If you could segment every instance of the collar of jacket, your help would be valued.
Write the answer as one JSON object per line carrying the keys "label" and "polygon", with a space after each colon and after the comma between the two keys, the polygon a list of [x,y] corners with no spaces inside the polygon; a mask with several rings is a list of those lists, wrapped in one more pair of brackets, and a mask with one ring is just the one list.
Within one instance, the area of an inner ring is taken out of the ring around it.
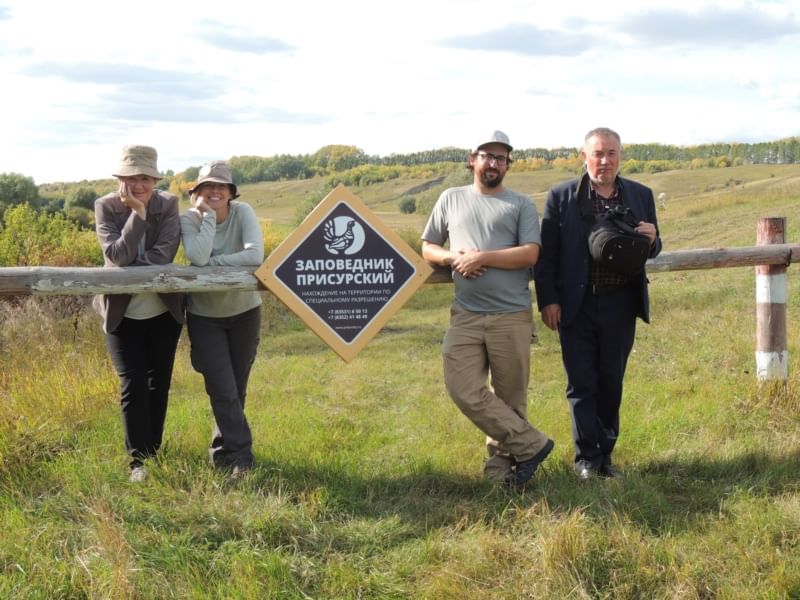
{"label": "collar of jacket", "polygon": [[[590,199],[591,195],[591,184],[588,173],[584,173],[578,182],[576,195],[579,202],[585,198]],[[623,190],[624,192],[624,179],[617,175],[615,178],[615,183],[619,191],[620,195],[624,197]]]}
{"label": "collar of jacket", "polygon": [[586,201],[590,200],[591,188],[590,180],[588,174],[589,173],[584,173],[578,182],[576,194],[579,206],[583,207]]}

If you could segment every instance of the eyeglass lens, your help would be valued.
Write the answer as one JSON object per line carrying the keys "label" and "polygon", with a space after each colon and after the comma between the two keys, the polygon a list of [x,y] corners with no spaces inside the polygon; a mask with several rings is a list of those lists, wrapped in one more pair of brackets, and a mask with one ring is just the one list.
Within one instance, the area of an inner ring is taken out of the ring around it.
{"label": "eyeglass lens", "polygon": [[507,156],[503,155],[497,155],[486,152],[479,152],[478,155],[482,160],[489,163],[493,161],[498,165],[502,165],[506,164],[507,160]]}

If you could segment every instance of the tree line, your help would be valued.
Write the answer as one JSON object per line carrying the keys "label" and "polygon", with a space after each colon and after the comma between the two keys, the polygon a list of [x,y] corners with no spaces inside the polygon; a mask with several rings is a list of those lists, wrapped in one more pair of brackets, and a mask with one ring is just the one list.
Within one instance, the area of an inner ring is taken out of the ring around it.
{"label": "tree line", "polygon": [[[352,186],[368,185],[408,175],[418,177],[441,177],[466,160],[469,149],[450,147],[404,154],[391,154],[387,156],[368,155],[355,145],[328,145],[309,155],[234,156],[229,159],[235,183],[242,184],[323,177],[323,187],[329,188],[339,182]],[[716,168],[747,164],[788,164],[800,162],[800,138],[792,137],[770,142],[746,143],[715,143],[690,146],[678,146],[655,143],[626,145],[621,170],[625,173],[654,172],[686,168]],[[0,173],[0,223],[7,208],[25,203],[45,213],[62,212],[81,227],[90,227],[93,220],[93,205],[96,198],[115,189],[114,179],[90,181],[36,184],[32,178],[18,173]],[[573,171],[581,167],[578,148],[560,147],[555,149],[539,148],[520,149],[513,152],[515,170],[559,169]],[[196,181],[199,165],[177,173],[168,170],[157,186],[183,197]]]}
{"label": "tree line", "polygon": [[[406,154],[391,154],[387,156],[368,155],[355,146],[329,145],[310,155],[279,155],[271,157],[249,156],[234,156],[230,160],[236,182],[240,184],[284,180],[301,179],[344,172],[364,166],[413,167],[446,163],[464,163],[469,149],[449,147]],[[625,145],[624,156],[626,160],[643,161],[669,161],[680,164],[679,168],[693,161],[696,169],[701,160],[704,166],[711,167],[737,164],[791,164],[800,162],[800,138],[794,137],[771,142],[751,143],[717,143],[692,146],[679,146],[654,143]],[[578,158],[579,149],[574,147],[560,147],[555,149],[539,148],[520,149],[513,152],[514,160],[528,162],[532,159],[539,159],[541,168],[559,167],[559,161],[571,162]],[[196,177],[197,170],[188,170],[183,173],[190,181]],[[719,162],[719,158],[726,158],[728,162]]]}

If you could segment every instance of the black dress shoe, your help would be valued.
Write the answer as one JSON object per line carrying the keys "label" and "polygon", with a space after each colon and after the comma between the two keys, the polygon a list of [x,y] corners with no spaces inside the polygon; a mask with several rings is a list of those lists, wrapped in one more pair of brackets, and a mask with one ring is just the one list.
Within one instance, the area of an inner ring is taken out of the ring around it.
{"label": "black dress shoe", "polygon": [[584,481],[588,481],[596,477],[599,473],[598,469],[587,460],[580,460],[575,463],[574,469],[579,480]]}

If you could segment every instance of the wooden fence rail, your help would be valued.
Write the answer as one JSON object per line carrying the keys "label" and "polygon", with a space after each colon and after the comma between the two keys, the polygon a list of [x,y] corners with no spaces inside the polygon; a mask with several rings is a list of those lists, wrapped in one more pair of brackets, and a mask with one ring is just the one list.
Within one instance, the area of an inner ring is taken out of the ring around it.
{"label": "wooden fence rail", "polygon": [[[786,326],[785,269],[794,262],[800,262],[800,244],[784,244],[785,218],[773,218],[759,221],[759,246],[734,248],[713,248],[666,252],[647,262],[648,273],[750,266],[757,268],[757,314],[756,375],[759,380],[788,379],[788,359]],[[167,265],[163,266],[110,268],[48,267],[20,267],[0,268],[0,295],[82,295],[151,292],[205,292],[231,290],[265,290],[254,274],[257,267],[199,267]],[[427,280],[428,283],[452,283],[450,268],[437,267]]]}
{"label": "wooden fence rail", "polygon": [[[255,267],[199,267],[168,265],[166,266],[106,268],[96,267],[14,267],[0,268],[0,295],[81,295],[150,292],[191,292],[237,290],[264,290],[263,286],[254,275]],[[767,246],[699,249],[665,252],[647,263],[647,273],[765,265],[779,265],[788,266],[794,262],[800,262],[800,244],[774,244]],[[440,267],[428,278],[427,283],[451,283],[450,268]]]}

